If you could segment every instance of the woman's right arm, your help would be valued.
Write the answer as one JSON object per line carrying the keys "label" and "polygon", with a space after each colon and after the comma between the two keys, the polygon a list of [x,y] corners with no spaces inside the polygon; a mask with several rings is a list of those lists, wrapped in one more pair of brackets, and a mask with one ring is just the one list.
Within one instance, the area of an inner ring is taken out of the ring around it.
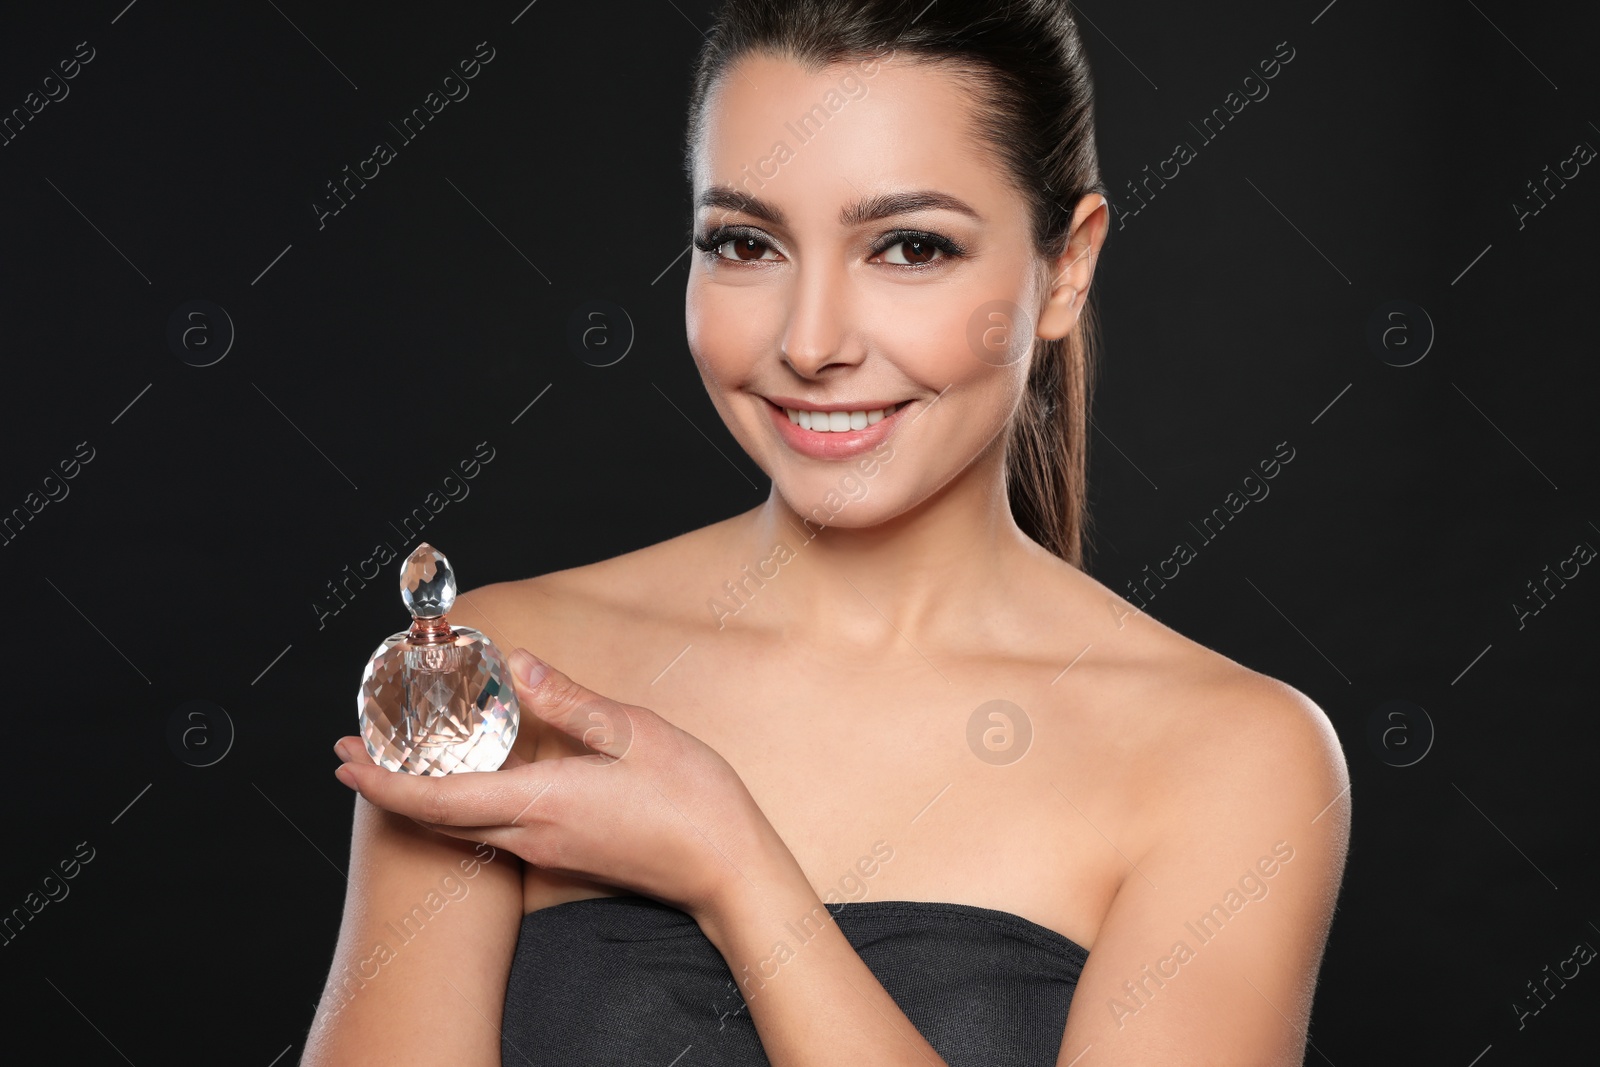
{"label": "woman's right arm", "polygon": [[441,835],[357,797],[355,805],[349,884],[332,969],[309,1033],[302,1067],[329,1067],[360,1063],[435,1065],[446,1060],[460,1067],[499,1067],[501,1059],[500,1023],[510,965],[522,914],[521,860],[513,854]]}
{"label": "woman's right arm", "polygon": [[[522,860],[512,853],[440,834],[356,796],[348,888],[331,972],[308,1035],[302,1067],[342,1067],[349,1064],[434,1065],[447,1061],[455,1067],[498,1067],[501,1063],[501,1020],[509,972],[523,913]],[[523,759],[535,759],[539,723],[523,715],[515,750]],[[480,628],[486,625],[463,596],[451,621]],[[481,589],[471,595],[496,616],[495,598]]]}

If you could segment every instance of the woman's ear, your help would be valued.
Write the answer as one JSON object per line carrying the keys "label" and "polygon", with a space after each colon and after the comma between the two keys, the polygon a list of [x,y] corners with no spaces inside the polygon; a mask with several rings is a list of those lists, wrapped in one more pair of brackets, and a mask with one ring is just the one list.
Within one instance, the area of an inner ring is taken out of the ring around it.
{"label": "woman's ear", "polygon": [[1036,328],[1037,337],[1056,340],[1067,335],[1080,315],[1102,244],[1109,229],[1109,206],[1103,195],[1091,193],[1080,199],[1074,212],[1066,248],[1053,265],[1047,300]]}

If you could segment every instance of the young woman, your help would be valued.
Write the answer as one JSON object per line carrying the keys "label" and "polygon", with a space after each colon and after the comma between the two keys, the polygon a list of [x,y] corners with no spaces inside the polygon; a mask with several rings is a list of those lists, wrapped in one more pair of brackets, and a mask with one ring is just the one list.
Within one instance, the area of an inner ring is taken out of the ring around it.
{"label": "young woman", "polygon": [[513,658],[524,725],[512,760],[495,772],[425,779],[373,767],[355,737],[340,741],[340,779],[358,791],[344,926],[303,1063],[928,1065],[1298,1064],[1346,854],[1350,804],[1342,750],[1323,712],[1294,688],[1245,668],[1163,626],[1083,571],[1091,278],[1109,224],[1094,142],[1089,70],[1065,0],[730,0],[703,51],[691,104],[687,159],[697,215],[685,313],[689,345],[715,409],[773,486],[762,506],[619,558],[467,593],[450,617],[520,651]]}

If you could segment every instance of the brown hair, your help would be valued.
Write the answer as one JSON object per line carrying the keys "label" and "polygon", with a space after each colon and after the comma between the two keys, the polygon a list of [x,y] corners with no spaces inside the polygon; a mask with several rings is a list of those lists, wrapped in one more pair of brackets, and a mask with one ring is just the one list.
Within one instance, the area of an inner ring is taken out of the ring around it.
{"label": "brown hair", "polygon": [[[735,61],[752,51],[787,56],[813,69],[893,52],[946,64],[974,86],[978,125],[1030,206],[1036,252],[1051,263],[1065,250],[1073,208],[1085,194],[1108,194],[1101,178],[1094,136],[1092,84],[1088,62],[1066,0],[756,0],[725,0],[695,66],[684,161],[690,180],[707,97]],[[1037,340],[1025,395],[1014,420],[1006,451],[1007,492],[1014,518],[1025,533],[1060,558],[1082,569],[1088,548],[1087,459],[1089,404],[1096,364],[1097,316],[1089,293],[1073,331],[1059,340]]]}

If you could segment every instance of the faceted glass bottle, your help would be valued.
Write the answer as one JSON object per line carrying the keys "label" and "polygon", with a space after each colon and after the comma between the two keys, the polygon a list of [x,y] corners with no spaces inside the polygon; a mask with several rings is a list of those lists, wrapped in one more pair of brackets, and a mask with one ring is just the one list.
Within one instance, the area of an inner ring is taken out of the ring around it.
{"label": "faceted glass bottle", "polygon": [[401,570],[401,597],[414,618],[410,629],[393,634],[380,644],[365,667],[358,698],[359,729],[373,762],[390,769],[434,777],[460,771],[490,771],[502,766],[518,731],[519,712],[507,658],[483,633],[465,626],[452,626],[445,620],[458,592],[453,570],[442,554],[424,541],[406,559]]}

